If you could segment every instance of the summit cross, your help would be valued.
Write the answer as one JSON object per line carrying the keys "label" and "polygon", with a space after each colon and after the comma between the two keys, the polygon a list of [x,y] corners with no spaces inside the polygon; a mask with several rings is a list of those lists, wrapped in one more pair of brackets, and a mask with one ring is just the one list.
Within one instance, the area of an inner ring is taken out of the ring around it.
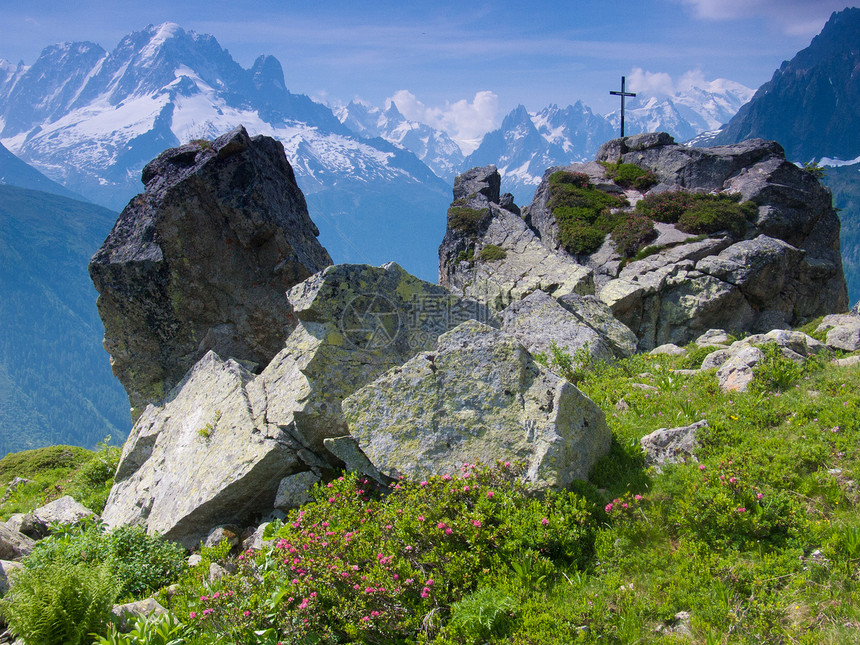
{"label": "summit cross", "polygon": [[637,93],[626,92],[625,89],[626,78],[622,75],[621,80],[621,91],[610,91],[611,95],[621,96],[621,111],[620,134],[622,138],[624,137],[625,115],[625,97],[635,97]]}

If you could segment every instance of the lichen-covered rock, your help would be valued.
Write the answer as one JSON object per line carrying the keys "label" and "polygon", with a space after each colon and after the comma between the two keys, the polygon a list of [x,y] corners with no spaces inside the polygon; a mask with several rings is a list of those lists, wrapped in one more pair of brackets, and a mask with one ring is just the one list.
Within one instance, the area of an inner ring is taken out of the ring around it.
{"label": "lichen-covered rock", "polygon": [[816,331],[821,332],[826,332],[826,344],[833,349],[839,349],[850,352],[860,350],[860,315],[850,314],[834,314],[825,316]]}
{"label": "lichen-covered rock", "polygon": [[744,345],[730,355],[717,370],[717,376],[721,389],[725,391],[746,391],[754,378],[753,368],[764,359],[764,353],[758,348],[751,345]]}
{"label": "lichen-covered rock", "polygon": [[47,536],[49,532],[48,527],[31,513],[15,513],[10,516],[6,522],[8,527],[21,533],[35,540],[38,540]]}
{"label": "lichen-covered rock", "polygon": [[594,462],[608,451],[611,436],[601,410],[574,386],[541,367],[515,338],[471,320],[440,337],[434,350],[417,355],[402,366],[394,368],[344,401],[343,408],[351,434],[375,466],[388,476],[422,477],[456,471],[464,462],[494,463],[497,459],[527,462],[527,480],[539,487],[568,485],[574,479],[585,479]]}
{"label": "lichen-covered rock", "polygon": [[708,426],[706,419],[687,426],[658,429],[640,439],[640,444],[646,456],[646,462],[659,470],[664,465],[682,462],[693,457],[697,442],[697,434],[700,429]]}
{"label": "lichen-covered rock", "polygon": [[721,329],[710,329],[693,341],[698,347],[711,346],[724,346],[729,345],[731,341],[727,333]]}
{"label": "lichen-covered rock", "polygon": [[134,420],[148,403],[159,402],[205,353],[212,349],[224,358],[234,358],[262,369],[279,350],[295,323],[283,292],[331,263],[329,255],[317,240],[318,230],[308,216],[307,206],[280,143],[266,136],[250,137],[240,126],[210,143],[191,143],[165,151],[143,169],[145,192],[132,199],[119,217],[111,233],[90,262],[90,275],[99,294],[98,308],[105,327],[105,348],[110,354],[114,372],[128,392]]}
{"label": "lichen-covered rock", "polygon": [[112,612],[118,621],[119,632],[127,632],[131,630],[135,620],[142,617],[149,618],[154,620],[160,617],[165,616],[170,612],[152,597],[123,604],[117,604],[112,607]]}
{"label": "lichen-covered rock", "polygon": [[636,339],[632,332],[613,318],[608,308],[592,296],[575,296],[559,301],[542,291],[535,291],[524,298],[509,305],[499,316],[502,322],[502,330],[514,336],[533,353],[548,354],[553,343],[570,355],[580,350],[585,351],[594,359],[605,360],[628,357],[635,351]]}
{"label": "lichen-covered rock", "polygon": [[683,348],[671,343],[667,343],[654,348],[648,353],[652,355],[659,355],[680,356],[684,355],[688,352]]}
{"label": "lichen-covered rock", "polygon": [[591,270],[578,264],[571,258],[544,245],[520,216],[517,207],[507,199],[502,207],[498,189],[500,177],[494,165],[471,170],[455,179],[454,200],[449,211],[447,231],[439,250],[440,264],[440,283],[456,293],[477,299],[499,310],[535,291],[544,291],[557,297],[569,294],[594,294],[594,288]]}
{"label": "lichen-covered rock", "polygon": [[23,568],[23,564],[13,561],[2,559],[0,559],[0,595],[5,595],[9,590],[12,584],[15,573]]}
{"label": "lichen-covered rock", "polygon": [[311,487],[320,481],[320,476],[311,471],[304,471],[284,478],[279,484],[274,503],[274,508],[288,510],[313,501],[313,497],[311,493]]}
{"label": "lichen-covered rock", "polygon": [[338,456],[326,450],[325,439],[347,434],[340,401],[390,368],[435,345],[436,337],[464,320],[478,318],[495,323],[485,306],[450,295],[446,289],[415,278],[393,263],[381,268],[362,265],[332,265],[293,288],[288,295],[298,322],[279,353],[258,376],[234,360],[223,360],[211,351],[194,366],[161,406],[148,405],[126,442],[103,518],[109,526],[138,522],[188,546],[195,546],[214,525],[229,523],[243,526],[255,516],[273,510],[282,480],[311,470],[317,478],[323,471],[342,466]]}

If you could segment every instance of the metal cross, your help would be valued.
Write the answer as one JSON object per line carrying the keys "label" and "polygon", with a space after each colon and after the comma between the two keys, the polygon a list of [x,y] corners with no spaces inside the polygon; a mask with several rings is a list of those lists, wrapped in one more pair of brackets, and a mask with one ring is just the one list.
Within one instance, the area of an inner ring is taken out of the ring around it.
{"label": "metal cross", "polygon": [[624,138],[625,112],[625,97],[635,97],[637,93],[625,92],[625,85],[626,81],[625,76],[621,76],[621,91],[610,91],[611,95],[621,96],[621,113],[620,136]]}

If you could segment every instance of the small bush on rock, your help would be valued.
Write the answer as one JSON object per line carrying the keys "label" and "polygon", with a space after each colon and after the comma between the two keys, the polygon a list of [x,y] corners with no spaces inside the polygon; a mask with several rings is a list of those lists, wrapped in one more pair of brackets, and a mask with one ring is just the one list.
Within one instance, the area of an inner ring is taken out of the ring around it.
{"label": "small bush on rock", "polygon": [[676,223],[683,213],[694,206],[694,196],[690,193],[682,191],[672,191],[647,195],[636,204],[636,211],[651,218],[655,221],[672,224]]}
{"label": "small bush on rock", "polygon": [[481,250],[478,257],[481,261],[490,262],[499,261],[506,258],[507,254],[505,250],[497,245],[487,244]]}
{"label": "small bush on rock", "polygon": [[604,162],[603,164],[607,171],[607,175],[619,185],[625,188],[633,188],[641,192],[644,192],[659,182],[652,171],[644,169],[637,165],[630,163],[610,163]]}
{"label": "small bush on rock", "polygon": [[654,240],[657,236],[653,221],[649,218],[641,215],[632,215],[613,229],[611,234],[619,254],[625,257],[632,257],[649,242]]}
{"label": "small bush on rock", "polygon": [[473,235],[478,233],[481,225],[488,213],[488,209],[474,209],[462,206],[453,206],[449,208],[447,215],[449,227],[462,232],[466,234]]}
{"label": "small bush on rock", "polygon": [[720,195],[696,195],[693,207],[686,211],[679,217],[677,225],[680,230],[690,233],[714,233],[723,230],[727,230],[736,235],[742,235],[746,228],[748,220],[753,219],[757,213],[757,207],[752,202],[738,203],[739,196]]}

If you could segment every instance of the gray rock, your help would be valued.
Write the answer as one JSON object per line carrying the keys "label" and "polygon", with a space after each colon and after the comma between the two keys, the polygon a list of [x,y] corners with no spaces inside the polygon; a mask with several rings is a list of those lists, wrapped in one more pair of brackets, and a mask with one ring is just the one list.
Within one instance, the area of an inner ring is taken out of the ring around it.
{"label": "gray rock", "polygon": [[818,329],[819,332],[827,328],[826,337],[826,345],[834,349],[838,349],[850,352],[860,350],[860,316],[848,315],[833,315],[825,317]]}
{"label": "gray rock", "polygon": [[8,527],[21,533],[35,540],[38,540],[48,535],[49,531],[47,526],[32,514],[17,513],[10,516],[6,523]]}
{"label": "gray rock", "polygon": [[834,360],[833,363],[839,366],[851,366],[860,364],[860,354]]}
{"label": "gray rock", "polygon": [[328,451],[340,459],[349,471],[363,473],[383,485],[387,485],[394,480],[381,473],[362,451],[357,442],[351,435],[342,437],[330,438],[325,439],[324,444]]}
{"label": "gray rock", "polygon": [[704,359],[701,366],[702,370],[716,369],[723,365],[725,362],[731,355],[731,351],[727,349],[719,349],[707,355]]}
{"label": "gray rock", "polygon": [[701,420],[690,425],[681,427],[659,429],[641,438],[640,444],[646,456],[646,462],[659,470],[664,465],[683,462],[694,457],[694,452],[697,446],[697,434],[700,429],[708,426],[707,420]]}
{"label": "gray rock", "polygon": [[132,199],[90,264],[90,273],[99,295],[98,308],[105,327],[105,347],[110,354],[113,370],[128,392],[134,420],[141,414],[146,404],[160,402],[206,352],[212,349],[222,356],[264,367],[280,349],[295,323],[283,292],[331,263],[330,257],[317,240],[318,230],[308,216],[306,203],[279,141],[261,136],[251,138],[241,126],[206,145],[191,143],[165,151],[143,169],[144,193]]}
{"label": "gray rock", "polygon": [[264,541],[263,536],[266,529],[269,526],[270,522],[265,522],[260,524],[248,538],[243,541],[242,546],[243,551],[252,550],[256,551],[262,549],[266,541]]}
{"label": "gray rock", "polygon": [[438,346],[389,371],[342,402],[351,433],[370,460],[385,474],[394,478],[402,474],[414,478],[453,472],[465,462],[495,463],[496,459],[527,462],[526,480],[540,487],[565,486],[575,479],[584,479],[597,459],[608,451],[610,436],[602,411],[576,388],[535,363],[528,351],[513,337],[471,320],[439,338]]}
{"label": "gray rock", "polygon": [[37,521],[48,527],[52,524],[57,523],[63,525],[75,524],[89,517],[96,516],[92,511],[76,501],[71,496],[67,495],[34,510],[32,514]]}
{"label": "gray rock", "polygon": [[717,370],[717,376],[721,389],[725,391],[745,391],[754,378],[753,368],[765,358],[763,352],[755,346],[745,345],[731,355]]}
{"label": "gray rock", "polygon": [[700,347],[706,346],[723,345],[729,345],[731,342],[726,332],[721,329],[710,329],[704,334],[695,339],[695,344]]}
{"label": "gray rock", "polygon": [[648,353],[652,355],[658,355],[681,356],[686,354],[688,350],[671,343],[667,343],[654,348]]}
{"label": "gray rock", "polygon": [[194,567],[200,564],[204,560],[200,554],[191,554],[187,559],[187,563],[189,567]]}
{"label": "gray rock", "polygon": [[858,301],[850,311],[850,313],[856,316],[860,316],[860,301]]}
{"label": "gray rock", "polygon": [[279,484],[274,503],[274,508],[285,510],[292,509],[313,501],[313,497],[311,493],[311,488],[320,481],[320,476],[311,471],[305,471],[283,478]]}
{"label": "gray rock", "polygon": [[234,525],[223,525],[212,528],[204,541],[204,546],[209,547],[216,547],[226,540],[232,548],[239,545],[240,541],[240,529]]}
{"label": "gray rock", "polygon": [[143,617],[146,618],[155,618],[167,615],[170,612],[153,598],[146,598],[146,599],[135,601],[129,603],[113,605],[112,612],[117,618],[118,622],[118,628],[120,632],[127,633],[132,629],[135,619]]}
{"label": "gray rock", "polygon": [[0,559],[0,596],[5,595],[9,590],[14,581],[14,573],[23,568],[22,564],[18,562],[2,559]]}
{"label": "gray rock", "polygon": [[208,574],[208,578],[209,582],[213,582],[217,581],[226,576],[229,575],[229,571],[224,567],[217,563],[214,562],[210,564]]}
{"label": "gray rock", "polygon": [[0,522],[0,560],[19,560],[31,553],[35,544],[34,540],[16,531],[9,527],[4,523]]}
{"label": "gray rock", "polygon": [[[598,360],[609,360],[630,356],[635,350],[636,339],[632,332],[614,319],[606,306],[591,296],[575,296],[562,302],[541,291],[535,291],[521,300],[511,304],[500,314],[502,330],[514,336],[533,353],[549,354],[552,342],[572,356],[578,350],[587,351],[590,356]],[[605,333],[610,328],[610,334]]]}
{"label": "gray rock", "polygon": [[343,467],[339,459],[325,448],[324,439],[348,435],[341,409],[342,399],[419,352],[434,347],[437,336],[463,320],[476,317],[495,323],[486,307],[451,295],[446,289],[414,278],[394,263],[381,268],[359,265],[331,266],[293,288],[288,294],[297,322],[281,351],[257,377],[234,360],[223,360],[212,351],[197,363],[161,406],[150,405],[136,423],[126,443],[102,519],[110,526],[140,522],[191,549],[215,526],[222,524],[248,525],[253,519],[272,511],[281,480],[298,473]]}

